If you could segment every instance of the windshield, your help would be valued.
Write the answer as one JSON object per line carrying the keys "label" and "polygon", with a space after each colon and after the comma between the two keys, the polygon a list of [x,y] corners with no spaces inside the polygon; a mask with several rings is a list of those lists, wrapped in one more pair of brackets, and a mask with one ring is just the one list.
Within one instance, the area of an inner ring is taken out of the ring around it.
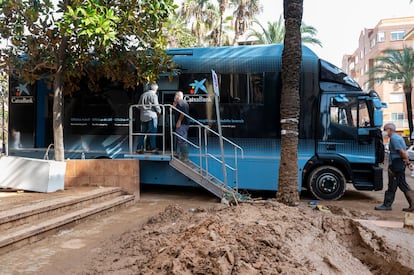
{"label": "windshield", "polygon": [[356,96],[348,96],[343,100],[339,101],[332,97],[330,101],[329,112],[329,123],[328,121],[329,128],[327,132],[323,134],[325,138],[334,139],[350,139],[354,140],[358,134],[357,129],[360,128],[368,128],[372,127],[371,116],[367,105],[367,101]]}
{"label": "windshield", "polygon": [[360,90],[361,89],[358,83],[340,69],[327,61],[322,60],[320,61],[321,67],[321,81],[332,82],[338,83],[351,86]]}

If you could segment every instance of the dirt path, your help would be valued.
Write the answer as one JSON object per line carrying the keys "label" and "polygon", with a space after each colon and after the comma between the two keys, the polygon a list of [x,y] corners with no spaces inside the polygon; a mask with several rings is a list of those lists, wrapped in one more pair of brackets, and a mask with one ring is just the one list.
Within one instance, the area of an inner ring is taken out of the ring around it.
{"label": "dirt path", "polygon": [[[322,203],[332,212],[317,211],[308,206],[308,201],[313,198],[303,193],[301,205],[296,208],[287,207],[270,200],[231,207],[226,207],[210,194],[198,189],[156,187],[142,190],[141,199],[133,206],[87,221],[34,244],[1,256],[1,274],[202,274],[273,274],[278,273],[293,274],[411,274],[414,270],[414,230],[379,228],[370,224],[360,224],[352,219],[382,219],[403,222],[404,214],[401,210],[407,204],[399,190],[393,211],[385,212],[374,211],[373,207],[382,201],[383,192],[359,192],[349,189],[342,200]],[[414,187],[414,178],[408,178],[409,183]],[[269,197],[274,194],[262,194]]]}

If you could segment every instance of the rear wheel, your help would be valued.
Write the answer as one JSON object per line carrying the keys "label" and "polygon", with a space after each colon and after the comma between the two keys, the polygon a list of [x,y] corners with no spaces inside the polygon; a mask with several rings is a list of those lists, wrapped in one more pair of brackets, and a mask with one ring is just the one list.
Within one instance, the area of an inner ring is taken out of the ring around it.
{"label": "rear wheel", "polygon": [[321,166],[312,171],[309,178],[309,188],[312,194],[317,198],[321,200],[336,200],[342,197],[345,191],[346,187],[346,183],[345,178],[342,172],[338,169],[334,167],[330,166]]}

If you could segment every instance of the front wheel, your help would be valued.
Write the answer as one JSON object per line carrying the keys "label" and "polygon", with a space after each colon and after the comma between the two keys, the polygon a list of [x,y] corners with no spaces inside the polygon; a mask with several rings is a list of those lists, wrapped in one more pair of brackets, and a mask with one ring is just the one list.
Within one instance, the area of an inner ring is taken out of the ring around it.
{"label": "front wheel", "polygon": [[321,166],[312,171],[309,178],[309,188],[311,192],[317,199],[324,200],[337,200],[342,197],[346,189],[346,183],[345,178],[342,172],[338,169],[334,167],[330,166]]}

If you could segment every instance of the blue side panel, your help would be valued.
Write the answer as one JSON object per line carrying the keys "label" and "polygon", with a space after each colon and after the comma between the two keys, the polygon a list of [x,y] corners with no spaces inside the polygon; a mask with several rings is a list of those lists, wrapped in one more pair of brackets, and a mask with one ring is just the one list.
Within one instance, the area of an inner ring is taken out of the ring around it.
{"label": "blue side panel", "polygon": [[[278,188],[280,156],[280,141],[268,139],[241,139],[236,141],[244,150],[244,158],[238,158],[238,184],[237,188],[241,189],[274,191]],[[140,161],[140,179],[142,183],[153,184],[182,185],[196,185],[196,184],[169,166],[168,162],[146,161]],[[299,145],[298,164],[299,168],[298,179],[298,190],[301,190],[302,182],[302,171],[305,164],[314,154],[314,142],[310,140],[300,140]],[[223,182],[222,164],[210,157],[208,160],[208,171]],[[215,158],[221,159],[218,143],[210,140],[209,149],[208,153],[214,155]],[[227,168],[227,184],[231,187],[236,187],[236,174],[231,169]],[[234,167],[233,151],[225,146],[225,159],[227,164]],[[194,162],[200,165],[200,159],[194,150],[190,152],[190,159]],[[206,161],[204,155],[201,161],[204,170]]]}
{"label": "blue side panel", "polygon": [[174,185],[177,186],[198,186],[197,184],[182,174],[177,171],[169,165],[169,162],[163,161],[140,161],[140,182],[146,184]]}
{"label": "blue side panel", "polygon": [[47,115],[46,113],[48,109],[47,102],[47,97],[46,95],[50,92],[47,88],[45,81],[41,80],[37,82],[36,106],[36,118],[35,141],[35,147],[39,148],[49,146],[45,142],[46,125],[46,121]]}
{"label": "blue side panel", "polygon": [[[188,48],[170,49],[166,52],[173,57],[174,63],[179,64],[179,68],[185,69],[187,72],[197,73],[209,71],[213,69],[218,73],[226,72],[229,73],[245,73],[278,72],[281,70],[281,59],[283,48],[283,44],[273,44],[271,45],[255,45],[251,46],[200,48]],[[302,52],[303,62],[314,64],[318,64],[318,57],[307,47],[303,45]],[[307,66],[302,66],[306,68]]]}
{"label": "blue side panel", "polygon": [[66,135],[64,140],[65,144],[65,157],[73,159],[77,159],[80,158],[82,152],[86,153],[86,158],[93,158],[106,156],[112,158],[118,158],[122,157],[128,150],[128,136],[122,135]]}
{"label": "blue side panel", "polygon": [[[318,141],[318,153],[337,154],[342,156],[347,159],[349,163],[366,163],[375,164],[376,159],[375,156],[375,145],[374,143],[361,146],[357,141],[351,140],[337,140],[333,141],[330,140],[326,141]],[[335,150],[331,149],[334,148]]]}

